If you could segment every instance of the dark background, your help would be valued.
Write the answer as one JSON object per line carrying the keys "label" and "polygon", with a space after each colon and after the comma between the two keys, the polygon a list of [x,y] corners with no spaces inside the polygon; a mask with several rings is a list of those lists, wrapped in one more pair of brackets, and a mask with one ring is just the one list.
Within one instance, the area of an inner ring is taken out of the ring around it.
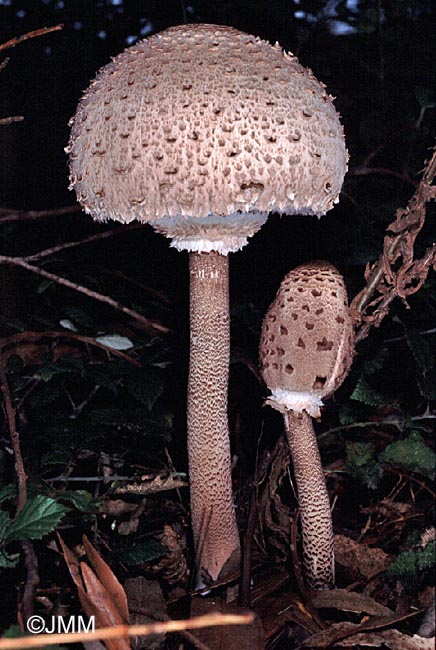
{"label": "dark background", "polygon": [[[308,259],[329,259],[344,275],[351,299],[364,285],[364,266],[379,257],[386,227],[412,196],[434,140],[436,3],[432,0],[195,0],[189,1],[77,0],[0,0],[0,43],[37,28],[63,23],[63,30],[30,40],[2,53],[0,62],[9,56],[9,64],[0,71],[0,117],[23,115],[24,122],[0,126],[0,210],[42,210],[76,204],[74,194],[68,190],[67,146],[70,120],[81,96],[98,69],[136,39],[186,21],[227,24],[280,44],[293,53],[327,85],[342,119],[350,156],[349,169],[338,206],[323,218],[273,216],[243,251],[231,256],[232,359],[230,391],[230,421],[234,448],[240,459],[235,475],[241,506],[238,512],[244,514],[243,488],[253,474],[257,446],[272,444],[282,430],[281,416],[260,406],[267,392],[256,375],[260,323],[285,273]],[[53,453],[67,452],[76,459],[80,476],[99,472],[94,458],[77,460],[83,449],[121,455],[126,465],[117,471],[131,472],[138,465],[162,468],[165,463],[163,444],[169,444],[178,469],[185,469],[185,400],[188,351],[188,288],[187,255],[171,250],[163,237],[145,228],[47,258],[42,267],[111,296],[172,328],[172,335],[151,342],[112,309],[56,285],[46,286],[39,277],[13,268],[0,267],[0,335],[9,336],[18,330],[60,330],[60,320],[71,318],[84,335],[119,332],[130,337],[147,373],[150,367],[156,375],[143,375],[159,386],[159,399],[134,422],[138,403],[147,403],[147,394],[132,390],[132,380],[104,356],[89,353],[85,366],[65,374],[43,359],[49,379],[40,382],[29,399],[23,393],[30,370],[9,371],[13,398],[24,401],[26,418],[19,422],[25,464],[32,485],[64,469]],[[409,300],[410,310],[397,298],[382,326],[360,345],[350,376],[323,416],[322,427],[337,426],[339,409],[349,409],[349,422],[390,417],[421,417],[434,393],[434,386],[423,392],[420,380],[430,382],[434,366],[430,362],[436,312],[433,273],[423,289]],[[0,255],[23,255],[112,228],[115,224],[97,225],[80,213],[2,225],[0,211]],[[358,506],[373,499],[358,483],[344,487],[335,511],[335,526],[359,530]],[[397,428],[381,437],[352,429],[345,437],[364,440],[378,450],[399,435]],[[433,240],[435,228],[434,210],[429,209],[428,220],[416,243],[418,257]],[[350,395],[359,380],[370,375],[376,397],[350,402]],[[323,459],[330,463],[345,457],[344,439],[339,437],[322,449]],[[70,396],[77,405],[86,400],[96,384],[103,386],[89,408],[72,421]],[[405,331],[423,333],[420,364],[405,341]],[[173,516],[159,504],[161,515],[149,515],[148,534]],[[6,455],[5,483],[14,481],[12,460]],[[162,292],[169,304],[152,298],[142,287]],[[41,566],[41,575],[51,576],[52,560]],[[380,360],[376,377],[368,369],[374,360]],[[15,592],[10,588],[10,613],[15,609]],[[106,520],[106,538],[111,547],[113,539]],[[8,438],[8,425],[4,420],[1,435]],[[391,483],[380,490],[379,499],[391,489]],[[112,408],[112,421],[107,422],[107,408]],[[98,427],[92,419],[100,408]],[[16,576],[11,568],[8,580],[15,582]],[[41,374],[40,358],[34,371]],[[131,280],[121,282],[119,272]]]}

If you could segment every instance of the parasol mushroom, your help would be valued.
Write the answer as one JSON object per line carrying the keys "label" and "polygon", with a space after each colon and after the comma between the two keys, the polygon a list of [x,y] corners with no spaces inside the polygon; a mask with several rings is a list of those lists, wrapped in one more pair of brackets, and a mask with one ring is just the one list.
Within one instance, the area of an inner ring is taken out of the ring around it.
{"label": "parasol mushroom", "polygon": [[125,50],[99,72],[80,102],[73,121],[69,146],[70,180],[85,211],[99,221],[146,222],[170,239],[174,248],[189,251],[191,344],[188,389],[188,445],[192,522],[197,558],[198,586],[231,570],[239,555],[239,538],[233,506],[227,408],[229,350],[228,253],[240,250],[265,222],[269,212],[322,215],[337,202],[348,160],[342,128],[332,102],[323,85],[291,55],[255,37],[224,26],[193,24],[174,27],[148,38]]}
{"label": "parasol mushroom", "polygon": [[311,417],[320,417],[320,406],[341,384],[347,375],[352,361],[354,349],[354,333],[348,306],[346,289],[341,274],[328,262],[316,261],[299,266],[285,277],[263,321],[260,349],[261,374],[271,394],[266,403],[283,413],[286,432],[292,458],[297,489],[303,541],[303,563],[308,587],[316,589],[327,589],[334,586],[333,530],[329,499],[316,438]]}

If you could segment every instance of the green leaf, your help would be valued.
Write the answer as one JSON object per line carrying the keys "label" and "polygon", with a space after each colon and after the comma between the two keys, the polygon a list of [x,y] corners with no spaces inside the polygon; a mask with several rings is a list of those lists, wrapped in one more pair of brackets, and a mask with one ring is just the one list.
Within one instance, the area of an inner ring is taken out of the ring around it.
{"label": "green leaf", "polygon": [[368,461],[372,460],[374,453],[371,444],[362,442],[349,442],[346,446],[347,459],[347,463],[350,463],[352,466],[361,467],[368,463]]}
{"label": "green leaf", "polygon": [[19,355],[15,354],[14,354],[9,357],[7,364],[8,373],[12,374],[21,372],[22,371],[24,367],[24,363],[22,359]]}
{"label": "green leaf", "polygon": [[93,319],[85,312],[81,309],[73,306],[64,306],[62,309],[63,313],[67,315],[70,320],[75,324],[77,324],[86,329],[95,329],[95,323]]}
{"label": "green leaf", "polygon": [[38,295],[39,295],[46,291],[49,287],[53,285],[54,283],[52,280],[44,279],[38,286],[36,291]]}
{"label": "green leaf", "polygon": [[370,357],[364,362],[360,377],[350,399],[360,402],[368,406],[374,406],[385,405],[389,401],[380,393],[369,383],[368,378],[376,374],[383,369],[385,362],[389,356],[389,352],[387,348],[381,347]]}
{"label": "green leaf", "polygon": [[167,548],[157,541],[153,539],[151,539],[146,542],[127,548],[118,554],[118,559],[129,566],[132,566],[155,560],[163,556],[167,553]]}
{"label": "green leaf", "polygon": [[8,554],[4,549],[0,549],[0,568],[14,568],[18,563],[20,557],[20,553],[12,554]]}
{"label": "green leaf", "polygon": [[[12,639],[19,638],[23,638],[23,647],[26,647],[26,643],[24,639],[29,635],[24,634],[18,625],[11,626],[3,633],[2,638]],[[68,646],[62,646],[55,644],[57,645],[38,646],[38,650],[66,650]]]}
{"label": "green leaf", "polygon": [[384,405],[387,403],[387,399],[371,386],[363,376],[358,382],[353,392],[350,397],[350,399],[358,401],[368,406],[375,406]]}
{"label": "green leaf", "polygon": [[389,355],[389,350],[385,347],[380,347],[374,355],[365,360],[362,371],[362,373],[365,377],[373,375],[382,369]]}
{"label": "green leaf", "polygon": [[432,108],[436,106],[436,98],[434,92],[428,88],[419,85],[414,88],[416,98],[421,108]]}
{"label": "green leaf", "polygon": [[391,577],[398,578],[408,583],[413,582],[417,575],[417,560],[416,553],[413,549],[399,554],[397,558],[390,564],[387,570],[387,575]]}
{"label": "green leaf", "polygon": [[406,332],[406,339],[410,350],[417,364],[417,378],[420,389],[423,396],[430,400],[436,399],[436,368],[433,353],[427,341],[418,332],[410,330]]}
{"label": "green leaf", "polygon": [[53,372],[52,368],[48,367],[42,367],[38,373],[40,378],[43,382],[49,382],[52,378],[54,373]]}
{"label": "green leaf", "polygon": [[345,468],[352,476],[370,489],[375,489],[378,487],[382,471],[380,464],[374,459],[374,451],[372,447],[369,443],[357,442],[348,442],[346,446],[346,461]]}
{"label": "green leaf", "polygon": [[3,511],[0,511],[0,545],[6,537],[7,533],[7,530],[11,520],[9,514],[5,511],[1,510]]}
{"label": "green leaf", "polygon": [[36,496],[28,498],[23,508],[11,523],[6,534],[5,541],[32,539],[40,539],[46,534],[52,532],[69,509],[52,498],[42,495],[36,495]]}
{"label": "green leaf", "polygon": [[[31,394],[29,400],[29,405],[33,408],[42,408],[51,404],[57,400],[61,394],[62,388],[60,382],[56,381],[50,381],[53,375],[51,375],[50,379],[45,380],[44,377],[43,372],[40,372],[41,379],[45,382],[41,384]],[[47,373],[48,378],[51,373]]]}
{"label": "green leaf", "polygon": [[18,638],[24,636],[24,635],[21,629],[18,625],[13,625],[6,630],[5,630],[2,636],[2,638]]}
{"label": "green leaf", "polygon": [[59,465],[66,465],[71,459],[72,451],[67,447],[61,448],[53,448],[49,451],[42,455],[41,460],[41,465],[44,469]]}
{"label": "green leaf", "polygon": [[132,396],[144,405],[148,411],[151,411],[156,402],[163,393],[163,383],[160,377],[154,374],[149,373],[144,376],[143,373],[135,373],[127,379],[126,386]]}
{"label": "green leaf", "polygon": [[432,541],[424,548],[412,549],[399,554],[398,556],[387,569],[387,575],[399,580],[409,587],[416,588],[417,584],[421,579],[421,575],[422,571],[434,569],[436,562],[436,557],[435,553],[436,547],[436,542]]}
{"label": "green leaf", "polygon": [[432,569],[436,563],[436,540],[428,543],[425,547],[417,551],[417,563],[420,570]]}
{"label": "green leaf", "polygon": [[96,509],[92,507],[91,503],[93,500],[92,494],[85,490],[72,490],[59,493],[58,498],[60,500],[68,503],[78,510],[82,512],[89,512]]}
{"label": "green leaf", "polygon": [[355,421],[355,415],[353,407],[350,403],[345,403],[340,405],[339,409],[338,414],[340,425],[345,426],[351,424]]}
{"label": "green leaf", "polygon": [[379,456],[379,461],[383,463],[388,463],[395,466],[402,467],[414,472],[419,473],[434,480],[436,461],[436,455],[434,451],[425,444],[420,434],[416,431],[412,431],[408,438],[391,443]]}
{"label": "green leaf", "polygon": [[0,324],[19,332],[24,332],[27,328],[26,324],[23,321],[16,319],[11,320],[0,315]]}
{"label": "green leaf", "polygon": [[14,484],[8,484],[6,485],[0,489],[0,503],[10,499],[13,499],[16,495],[17,490]]}

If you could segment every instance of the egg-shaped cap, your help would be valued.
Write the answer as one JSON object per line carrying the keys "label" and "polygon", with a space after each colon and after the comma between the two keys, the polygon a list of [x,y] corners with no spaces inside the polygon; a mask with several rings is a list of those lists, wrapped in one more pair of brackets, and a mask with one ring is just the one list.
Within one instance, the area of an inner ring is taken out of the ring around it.
{"label": "egg-shaped cap", "polygon": [[272,393],[268,403],[279,410],[307,411],[311,416],[318,417],[323,398],[329,397],[340,385],[348,373],[354,353],[354,337],[352,321],[348,306],[347,294],[343,279],[335,267],[325,261],[315,261],[300,266],[290,272],[284,279],[263,321],[260,349],[261,373],[266,384]]}
{"label": "egg-shaped cap", "polygon": [[216,240],[222,227],[235,236],[242,227],[244,238],[256,231],[265,220],[268,212],[323,215],[337,200],[347,167],[347,155],[342,127],[330,96],[309,70],[301,66],[294,56],[267,42],[229,27],[205,24],[191,24],[174,27],[143,40],[127,49],[101,69],[80,102],[74,118],[68,147],[71,185],[85,210],[98,220],[138,221],[149,222],[174,240],[210,238]]}

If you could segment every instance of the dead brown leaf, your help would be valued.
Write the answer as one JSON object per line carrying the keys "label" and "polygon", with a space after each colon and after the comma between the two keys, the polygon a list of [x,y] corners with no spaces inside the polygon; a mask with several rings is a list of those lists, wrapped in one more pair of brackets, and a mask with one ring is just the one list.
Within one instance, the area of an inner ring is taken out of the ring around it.
{"label": "dead brown leaf", "polygon": [[369,579],[381,572],[386,570],[392,561],[391,556],[385,553],[382,549],[376,548],[371,548],[364,544],[359,543],[343,535],[334,535],[334,542],[335,558],[337,563],[347,568],[356,569],[365,577]]}
{"label": "dead brown leaf", "polygon": [[[327,648],[331,646],[339,647],[344,646],[352,647],[362,642],[356,641],[356,635],[361,635],[361,638],[370,638],[369,632],[383,628],[391,627],[406,619],[416,616],[417,612],[413,612],[402,616],[398,615],[389,616],[373,617],[369,620],[359,624],[347,622],[343,622],[332,624],[329,628],[310,637],[303,642],[299,647],[304,648]],[[426,646],[423,646],[422,650],[426,650]],[[387,630],[391,632],[396,630]],[[350,642],[346,641],[350,638]],[[420,646],[416,647],[421,649]]]}
{"label": "dead brown leaf", "polygon": [[117,605],[117,609],[121,617],[121,622],[125,623],[129,623],[129,615],[126,595],[122,586],[108,565],[98,553],[94,547],[89,541],[85,534],[82,539],[87,556],[98,578],[107,591],[111,596],[111,600]]}
{"label": "dead brown leaf", "polygon": [[180,537],[177,532],[171,526],[166,524],[159,540],[163,546],[167,547],[167,552],[164,557],[155,563],[147,563],[146,567],[149,572],[155,575],[159,574],[169,585],[182,584],[186,584],[189,574],[188,568]]}
{"label": "dead brown leaf", "polygon": [[[429,639],[424,638],[417,635],[410,636],[403,634],[397,630],[386,630],[381,632],[369,633],[359,633],[335,643],[332,647],[355,647],[359,645],[378,648],[383,647],[387,647],[393,650],[435,650],[435,638]],[[324,647],[326,646],[312,645],[311,647]]]}
{"label": "dead brown leaf", "polygon": [[344,611],[359,613],[364,613],[375,616],[390,616],[395,615],[393,611],[368,596],[359,593],[346,591],[345,589],[337,589],[333,590],[328,590],[311,592],[311,600],[314,606],[318,608],[332,608]]}
{"label": "dead brown leaf", "polygon": [[[68,569],[77,589],[80,602],[85,613],[89,617],[93,616],[97,628],[121,625],[128,623],[127,599],[121,586],[109,567],[99,555],[88,539],[84,536],[83,541],[89,560],[97,572],[96,575],[90,566],[84,562],[79,562],[78,558],[67,547],[59,535],[58,535]],[[130,650],[130,641],[124,638],[113,640],[108,640],[104,642],[108,650]]]}
{"label": "dead brown leaf", "polygon": [[133,503],[129,503],[121,499],[103,499],[100,504],[100,512],[115,518],[134,512],[137,508],[137,504]]}

